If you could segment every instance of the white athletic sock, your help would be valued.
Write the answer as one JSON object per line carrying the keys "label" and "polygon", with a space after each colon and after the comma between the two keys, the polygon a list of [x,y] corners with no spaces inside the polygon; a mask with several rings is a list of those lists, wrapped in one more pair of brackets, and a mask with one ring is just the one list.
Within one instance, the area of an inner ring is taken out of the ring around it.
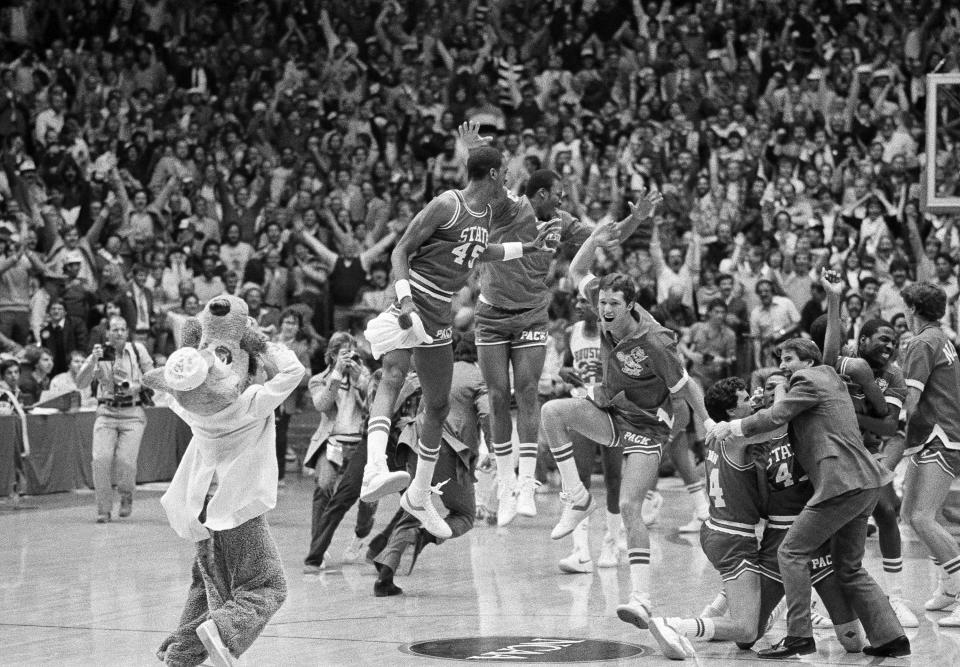
{"label": "white athletic sock", "polygon": [[367,434],[367,463],[374,466],[386,468],[387,464],[386,459],[386,453],[391,425],[391,421],[389,417],[374,417],[372,415],[368,421]]}
{"label": "white athletic sock", "polygon": [[568,442],[556,448],[550,448],[556,461],[561,478],[563,490],[567,493],[571,495],[575,502],[585,497],[587,491],[580,480],[577,466],[573,454],[573,447],[572,443]]}
{"label": "white athletic sock", "polygon": [[432,448],[424,443],[422,440],[418,440],[418,457],[415,477],[411,482],[411,486],[423,491],[430,488],[439,453],[440,447],[440,443]]}
{"label": "white athletic sock", "polygon": [[898,598],[903,596],[902,574],[903,570],[903,560],[901,556],[898,558],[883,558],[883,572],[885,587],[885,591],[889,597]]}
{"label": "white athletic sock", "polygon": [[607,534],[610,538],[615,540],[620,530],[624,528],[622,517],[621,513],[612,513],[608,511],[606,514],[606,530]]}
{"label": "white athletic sock", "polygon": [[705,488],[705,482],[702,480],[686,485],[687,492],[693,497],[695,504],[695,509],[698,515],[703,514],[709,511],[709,501],[704,492]]}
{"label": "white athletic sock", "polygon": [[942,564],[943,571],[947,574],[951,592],[955,593],[960,592],[960,556],[957,556]]}
{"label": "white athletic sock", "polygon": [[530,443],[525,443],[521,442],[519,445],[518,472],[520,478],[527,477],[533,477],[535,473],[538,449],[538,445],[536,442]]}
{"label": "white athletic sock", "polygon": [[581,559],[590,559],[589,530],[589,524],[590,518],[588,515],[574,530],[572,534],[572,538],[575,551],[579,554]]}
{"label": "white athletic sock", "polygon": [[631,548],[627,550],[632,587],[631,596],[649,602],[650,597],[649,593],[650,589],[650,548]]}
{"label": "white athletic sock", "polygon": [[858,619],[855,619],[849,622],[834,625],[834,629],[838,640],[847,652],[854,653],[860,652],[866,643],[864,632]]}
{"label": "white athletic sock", "polygon": [[492,443],[492,450],[495,456],[497,471],[498,480],[508,480],[514,477],[513,455],[512,442],[509,441],[505,443]]}
{"label": "white athletic sock", "polygon": [[691,619],[675,618],[668,618],[667,622],[681,634],[689,638],[705,641],[709,641],[713,639],[715,632],[715,624],[713,619],[707,618],[695,618]]}

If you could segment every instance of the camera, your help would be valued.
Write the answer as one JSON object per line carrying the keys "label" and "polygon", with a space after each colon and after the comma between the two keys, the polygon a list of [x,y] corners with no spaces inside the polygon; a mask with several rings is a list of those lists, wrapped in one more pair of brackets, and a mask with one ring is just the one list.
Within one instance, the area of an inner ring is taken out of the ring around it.
{"label": "camera", "polygon": [[119,382],[115,383],[115,388],[121,390],[129,390],[131,385],[129,380],[124,380]]}
{"label": "camera", "polygon": [[359,363],[361,359],[360,355],[356,352],[355,351],[350,354],[349,359],[355,363]]}
{"label": "camera", "polygon": [[116,361],[116,349],[113,345],[109,344],[104,344],[102,348],[103,352],[101,359],[101,361]]}

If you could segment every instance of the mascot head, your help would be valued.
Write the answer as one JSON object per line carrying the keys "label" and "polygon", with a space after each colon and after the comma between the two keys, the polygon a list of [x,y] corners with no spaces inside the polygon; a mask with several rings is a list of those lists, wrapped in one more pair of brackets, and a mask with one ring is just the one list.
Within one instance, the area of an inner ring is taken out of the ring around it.
{"label": "mascot head", "polygon": [[164,368],[152,370],[144,378],[144,383],[152,389],[166,392],[173,396],[184,409],[201,416],[216,414],[236,401],[240,394],[250,383],[258,371],[258,363],[265,348],[265,338],[260,334],[255,321],[249,317],[247,305],[242,299],[229,295],[220,295],[211,300],[197,317],[186,320],[183,331],[183,346],[170,355]]}

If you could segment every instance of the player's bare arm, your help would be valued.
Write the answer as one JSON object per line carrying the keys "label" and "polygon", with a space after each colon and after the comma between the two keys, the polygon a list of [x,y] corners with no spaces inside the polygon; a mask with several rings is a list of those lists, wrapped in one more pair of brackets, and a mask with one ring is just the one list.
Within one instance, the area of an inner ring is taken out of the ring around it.
{"label": "player's bare arm", "polygon": [[663,194],[659,191],[653,191],[647,192],[645,188],[640,191],[640,196],[636,202],[628,202],[629,210],[629,215],[617,223],[617,241],[629,238],[644,221],[652,218],[657,208],[663,201]]}
{"label": "player's bare arm", "polygon": [[400,308],[399,322],[402,328],[406,329],[413,325],[409,315],[415,311],[411,296],[409,281],[409,259],[430,237],[441,223],[450,219],[454,212],[455,204],[449,198],[440,196],[428,203],[413,219],[396,245],[391,255],[391,261],[395,282],[395,288]]}
{"label": "player's bare arm", "polygon": [[598,225],[577,252],[569,267],[569,275],[574,284],[579,286],[584,277],[589,274],[595,258],[596,249],[618,239],[616,235],[618,231],[616,222],[611,221]]}
{"label": "player's bare arm", "polygon": [[559,241],[561,218],[555,218],[542,225],[536,238],[532,241],[527,243],[515,242],[488,244],[482,253],[478,256],[477,261],[484,262],[508,261],[538,252],[554,252]]}

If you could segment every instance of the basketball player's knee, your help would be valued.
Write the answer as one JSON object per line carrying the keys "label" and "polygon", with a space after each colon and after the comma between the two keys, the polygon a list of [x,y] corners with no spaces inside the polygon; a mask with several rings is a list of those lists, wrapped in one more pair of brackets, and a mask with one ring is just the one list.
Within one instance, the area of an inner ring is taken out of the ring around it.
{"label": "basketball player's knee", "polygon": [[540,417],[541,415],[541,425],[544,427],[549,427],[558,425],[563,426],[562,412],[559,408],[558,401],[551,401],[544,404],[541,408]]}
{"label": "basketball player's knee", "polygon": [[518,403],[524,403],[528,405],[535,404],[538,400],[539,377],[531,379],[529,378],[517,378],[515,381],[515,393]]}
{"label": "basketball player's knee", "polygon": [[424,406],[425,412],[428,416],[437,420],[442,423],[449,413],[449,409],[450,405],[448,396],[436,396],[429,399],[424,397]]}
{"label": "basketball player's knee", "polygon": [[917,531],[922,531],[936,522],[933,514],[927,515],[926,513],[918,511],[915,507],[911,506],[903,508],[903,516],[911,527]]}
{"label": "basketball player's knee", "polygon": [[399,392],[405,380],[405,374],[400,366],[394,365],[385,365],[383,367],[383,373],[380,383],[380,387],[385,390]]}
{"label": "basketball player's knee", "polygon": [[510,408],[510,395],[509,388],[497,386],[488,385],[488,395],[492,410],[508,412]]}
{"label": "basketball player's knee", "polygon": [[756,618],[752,619],[744,619],[734,620],[734,624],[731,630],[732,635],[729,639],[737,643],[748,644],[754,642],[757,638],[758,629]]}
{"label": "basketball player's knee", "polygon": [[631,495],[629,497],[620,499],[619,505],[621,513],[625,519],[632,519],[641,516],[641,512],[644,499],[641,496]]}
{"label": "basketball player's knee", "polygon": [[897,509],[889,499],[881,498],[874,511],[873,515],[878,525],[889,526],[896,526],[897,520]]}

